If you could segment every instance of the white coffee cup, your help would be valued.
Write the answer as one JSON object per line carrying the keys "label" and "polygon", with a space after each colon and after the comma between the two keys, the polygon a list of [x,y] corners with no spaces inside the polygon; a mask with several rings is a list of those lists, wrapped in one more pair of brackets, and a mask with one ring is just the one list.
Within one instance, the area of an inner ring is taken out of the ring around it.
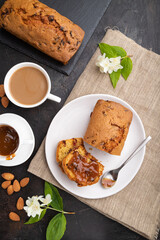
{"label": "white coffee cup", "polygon": [[[16,105],[20,107],[27,108],[31,108],[36,107],[42,104],[47,99],[49,99],[56,102],[61,102],[61,98],[50,93],[51,89],[51,82],[50,78],[48,74],[40,65],[30,62],[22,62],[12,67],[7,73],[4,80],[4,86],[5,92],[9,100]],[[22,104],[15,100],[12,96],[10,92],[9,85],[11,77],[18,69],[24,68],[25,67],[30,67],[35,68],[41,71],[45,77],[48,83],[48,89],[46,94],[44,98],[37,103],[36,104],[32,104],[28,105]]]}

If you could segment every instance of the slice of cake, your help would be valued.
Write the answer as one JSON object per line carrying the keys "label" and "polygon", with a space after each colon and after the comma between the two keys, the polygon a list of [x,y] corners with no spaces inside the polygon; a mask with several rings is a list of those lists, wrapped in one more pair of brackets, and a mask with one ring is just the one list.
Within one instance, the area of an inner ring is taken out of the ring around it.
{"label": "slice of cake", "polygon": [[60,168],[61,166],[62,160],[66,157],[68,153],[69,153],[73,150],[81,145],[83,145],[83,139],[81,138],[73,138],[71,139],[63,140],[58,143],[56,154],[56,160],[59,164]]}
{"label": "slice of cake", "polygon": [[84,137],[84,141],[94,147],[111,154],[116,155],[120,155],[124,145],[129,129],[132,119],[133,115],[131,111],[122,105],[116,102],[111,101],[99,100],[98,100],[91,115],[90,121],[86,132]]}
{"label": "slice of cake", "polygon": [[63,160],[62,163],[62,167],[69,179],[76,182],[79,187],[90,185],[94,184],[98,182],[100,177],[102,174],[104,167],[100,162],[89,153],[88,153],[84,147],[82,145],[77,148],[69,153]]}

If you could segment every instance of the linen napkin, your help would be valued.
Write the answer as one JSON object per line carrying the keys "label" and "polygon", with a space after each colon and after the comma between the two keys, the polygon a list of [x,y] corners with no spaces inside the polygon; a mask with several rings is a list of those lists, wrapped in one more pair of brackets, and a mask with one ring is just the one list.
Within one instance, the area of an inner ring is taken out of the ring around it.
{"label": "linen napkin", "polygon": [[[115,89],[113,89],[108,74],[102,74],[95,65],[96,60],[100,53],[98,48],[81,75],[66,102],[66,103],[82,95],[97,93],[102,93],[116,96],[128,102],[136,111],[139,115],[143,123],[147,135],[151,135],[153,140],[147,145],[145,157],[141,169],[129,185],[124,189],[115,195],[101,199],[90,200],[75,196],[76,198],[108,217],[122,224],[145,237],[152,240],[157,238],[159,228],[160,212],[160,166],[159,162],[160,150],[160,136],[159,132],[160,106],[160,55],[145,49],[127,37],[117,30],[108,30],[102,42],[123,47],[126,51],[128,55],[133,55],[132,59],[133,63],[133,71],[126,82],[121,76]],[[46,161],[44,147],[45,141],[44,139],[36,155],[33,159],[29,167],[28,171],[62,189],[63,189],[53,177],[49,169]]]}

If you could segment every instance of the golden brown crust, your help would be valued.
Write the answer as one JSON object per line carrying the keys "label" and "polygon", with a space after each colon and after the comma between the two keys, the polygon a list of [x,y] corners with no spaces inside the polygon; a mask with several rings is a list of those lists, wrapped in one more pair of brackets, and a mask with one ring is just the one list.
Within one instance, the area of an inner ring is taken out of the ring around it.
{"label": "golden brown crust", "polygon": [[104,166],[95,158],[89,153],[88,153],[84,147],[82,145],[75,149],[71,152],[63,159],[62,164],[63,169],[66,174],[70,180],[75,181],[79,187],[90,185],[92,185],[98,182],[101,175],[102,175],[104,168]]}
{"label": "golden brown crust", "polygon": [[131,111],[120,104],[115,102],[111,101],[98,100],[98,101],[95,106],[94,110],[91,115],[90,121],[86,132],[84,137],[84,141],[93,146],[103,151],[105,151],[111,154],[116,155],[120,155],[124,145],[132,119],[132,115],[133,115]]}
{"label": "golden brown crust", "polygon": [[0,10],[0,25],[9,32],[28,43],[34,47],[50,56],[55,59],[63,63],[63,64],[67,64],[70,59],[76,52],[80,46],[82,41],[84,37],[84,31],[77,25],[65,17],[61,15],[55,10],[36,0],[7,0],[4,4]]}
{"label": "golden brown crust", "polygon": [[63,140],[58,143],[56,154],[56,160],[59,164],[60,168],[61,167],[62,161],[68,154],[69,153],[73,150],[81,145],[83,146],[83,139],[81,138],[73,138],[71,139]]}

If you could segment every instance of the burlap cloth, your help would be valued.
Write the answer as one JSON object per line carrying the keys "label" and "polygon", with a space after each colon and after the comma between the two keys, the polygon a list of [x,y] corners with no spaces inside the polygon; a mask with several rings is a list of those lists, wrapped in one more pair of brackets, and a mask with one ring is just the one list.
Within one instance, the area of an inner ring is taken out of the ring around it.
{"label": "burlap cloth", "polygon": [[[128,38],[120,32],[115,30],[108,30],[102,42],[123,47],[128,54],[133,54],[132,60],[133,62],[133,71],[126,82],[121,76],[117,85],[116,89],[113,89],[108,74],[102,74],[95,65],[96,60],[100,52],[98,48],[83,72],[82,73],[67,100],[68,103],[71,100],[83,95],[97,93],[104,93],[116,96],[128,102],[138,113],[143,123],[147,135],[152,135],[152,140],[147,146],[144,161],[140,170],[136,176],[128,186],[120,192],[110,197],[97,200],[92,200],[76,197],[81,201],[108,217],[115,220],[120,223],[149,239],[156,239],[158,234],[160,215],[160,150],[160,131],[159,127],[160,121],[160,56],[143,48],[132,40]],[[53,177],[48,167],[45,157],[44,146],[45,142],[43,141],[36,155],[33,159],[29,167],[28,171],[62,189],[62,188]]]}

